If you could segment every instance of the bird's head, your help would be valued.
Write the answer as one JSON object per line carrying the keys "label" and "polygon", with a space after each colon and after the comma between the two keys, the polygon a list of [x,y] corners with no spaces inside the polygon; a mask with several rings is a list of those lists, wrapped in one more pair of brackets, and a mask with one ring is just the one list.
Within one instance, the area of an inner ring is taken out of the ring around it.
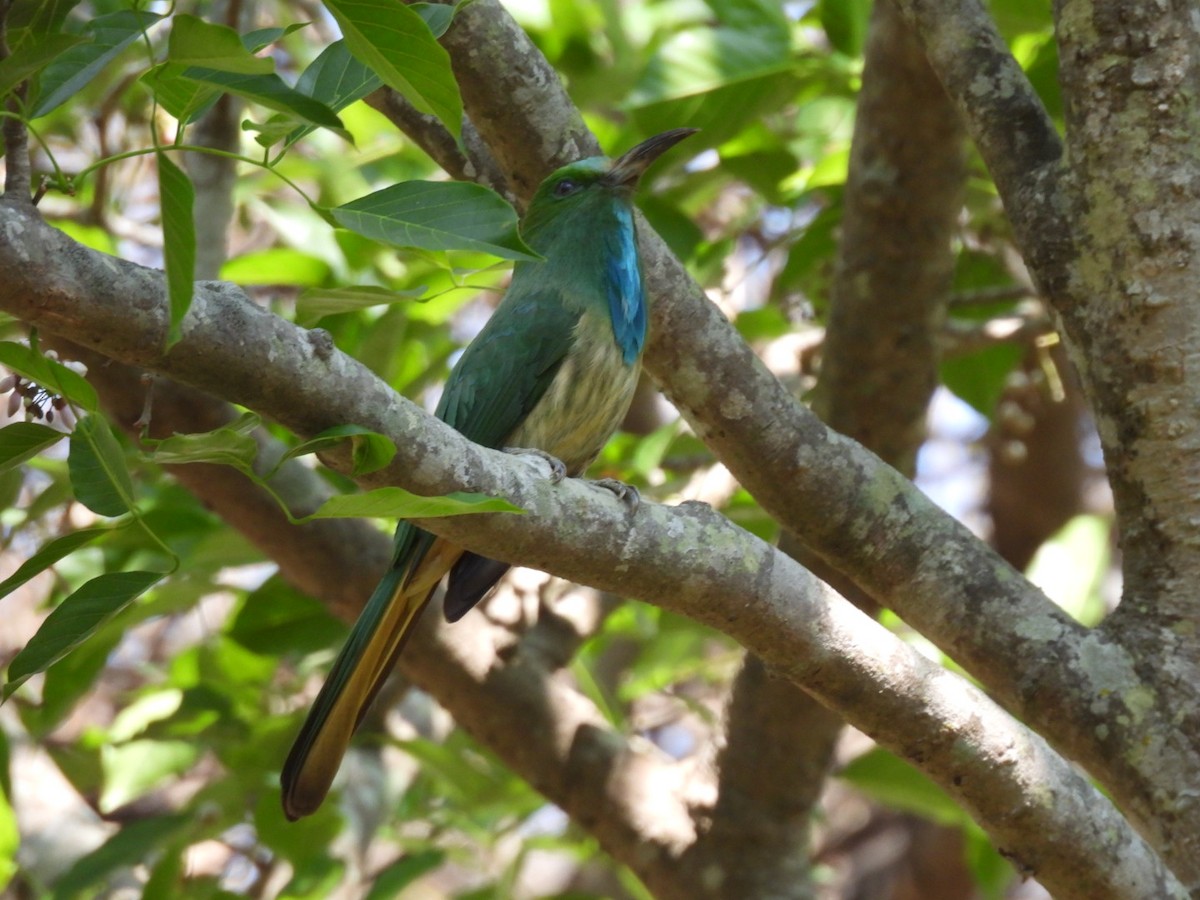
{"label": "bird's head", "polygon": [[542,182],[529,206],[521,229],[527,238],[540,228],[560,220],[571,211],[602,207],[615,199],[628,203],[643,173],[661,155],[680,141],[697,131],[693,128],[680,128],[667,131],[645,140],[614,160],[603,157],[594,157],[571,163],[556,170]]}

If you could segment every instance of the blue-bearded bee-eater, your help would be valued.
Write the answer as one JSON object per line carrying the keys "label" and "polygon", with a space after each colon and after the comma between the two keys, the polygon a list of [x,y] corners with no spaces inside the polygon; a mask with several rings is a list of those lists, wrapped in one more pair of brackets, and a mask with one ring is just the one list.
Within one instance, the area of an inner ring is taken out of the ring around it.
{"label": "blue-bearded bee-eater", "polygon": [[[465,351],[450,375],[435,414],[474,442],[490,447],[538,450],[562,464],[557,474],[581,475],[624,419],[636,386],[647,329],[647,312],[632,204],[634,189],[648,165],[695,130],[683,127],[651,137],[615,160],[595,156],[554,171],[539,187],[521,224],[522,237],[544,260],[517,262],[509,288],[489,321]],[[394,664],[410,630],[445,574],[450,573],[443,607],[448,621],[456,621],[484,597],[509,567],[482,557],[402,521],[395,532],[393,561],[349,635],[286,760],[281,777],[284,812],[292,820],[312,813],[322,804],[358,724]]]}

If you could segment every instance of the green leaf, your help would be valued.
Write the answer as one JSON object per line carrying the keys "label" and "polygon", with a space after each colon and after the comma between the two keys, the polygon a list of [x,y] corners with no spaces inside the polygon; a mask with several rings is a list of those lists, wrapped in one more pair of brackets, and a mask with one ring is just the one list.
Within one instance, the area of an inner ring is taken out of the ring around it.
{"label": "green leaf", "polygon": [[288,86],[279,76],[274,74],[247,74],[227,72],[205,67],[191,66],[182,71],[182,77],[240,96],[248,100],[291,116],[300,121],[331,130],[348,141],[353,141],[338,116],[323,103],[305,95]]}
{"label": "green leaf", "polygon": [[252,472],[258,449],[258,445],[251,434],[261,423],[261,418],[252,413],[246,413],[230,424],[208,432],[189,434],[178,434],[154,443],[151,457],[157,464],[176,464],[209,463],[228,465],[248,473]]}
{"label": "green leaf", "polygon": [[457,492],[438,497],[426,497],[414,494],[397,487],[385,487],[362,493],[331,497],[316,512],[302,520],[351,517],[412,518],[429,518],[468,514],[503,512],[520,513],[524,510],[502,499],[476,494]]}
{"label": "green leaf", "polygon": [[288,585],[276,575],[247,597],[226,628],[227,637],[253,653],[265,656],[281,656],[289,654],[307,654],[326,649],[345,638],[345,628],[322,603]]}
{"label": "green leaf", "polygon": [[446,854],[443,850],[431,849],[403,855],[374,876],[371,887],[364,900],[385,900],[399,896],[400,891],[412,884],[423,875],[439,867],[445,860]]}
{"label": "green leaf", "polygon": [[25,422],[16,422],[0,429],[0,472],[14,468],[52,446],[67,435],[54,429],[37,423]]}
{"label": "green leaf", "polygon": [[424,21],[435,38],[441,38],[448,29],[459,8],[459,3],[450,4],[442,3],[414,2],[408,4],[408,8],[417,13]]}
{"label": "green leaf", "polygon": [[720,27],[690,29],[671,36],[660,47],[625,103],[629,107],[640,107],[668,100],[690,97],[734,84],[791,71],[794,67],[786,28],[777,31],[761,29],[749,31]]}
{"label": "green leaf", "polygon": [[393,442],[385,436],[355,425],[342,425],[326,429],[311,439],[291,449],[281,458],[280,463],[305,455],[322,452],[345,440],[352,442],[353,475],[364,475],[382,468],[388,464],[395,455],[396,448]]}
{"label": "green leaf", "polygon": [[168,45],[167,60],[172,63],[246,75],[274,73],[274,61],[268,57],[257,57],[246,48],[237,32],[227,26],[209,23],[192,15],[176,14],[173,19]]}
{"label": "green leaf", "polygon": [[72,48],[86,41],[83,37],[59,33],[45,35],[25,43],[22,47],[0,62],[0,97],[8,95],[21,83],[44,69]]}
{"label": "green leaf", "polygon": [[439,118],[456,138],[460,135],[463,109],[461,97],[451,68],[449,55],[438,42],[422,17],[398,0],[325,0],[325,6],[336,19],[351,52],[380,77],[382,81],[403,95],[420,111]]}
{"label": "green leaf", "polygon": [[389,187],[330,210],[333,217],[342,226],[361,235],[398,246],[440,251],[449,250],[467,250],[484,252],[507,259],[537,259],[537,255],[521,241],[517,228],[517,214],[508,203],[488,188],[473,183],[406,181]]}
{"label": "green leaf", "polygon": [[[8,885],[18,869],[17,854],[21,842],[17,818],[10,802],[8,788],[0,792],[0,885]],[[8,763],[7,752],[5,752],[3,762]],[[6,740],[0,736],[0,741]]]}
{"label": "green leaf", "polygon": [[167,688],[143,694],[117,713],[107,731],[106,738],[110,743],[119,745],[132,740],[143,733],[153,724],[170,718],[181,708],[184,696],[180,688]]}
{"label": "green leaf", "polygon": [[46,357],[29,346],[13,342],[0,342],[0,364],[23,377],[65,397],[73,403],[88,411],[95,411],[99,405],[95,389],[79,374],[61,363]]}
{"label": "green leaf", "polygon": [[869,751],[854,759],[841,770],[839,777],[856,786],[870,796],[893,808],[919,815],[943,825],[961,825],[969,821],[968,817],[943,789],[914,767],[888,751],[880,748]]}
{"label": "green leaf", "polygon": [[819,14],[822,26],[833,47],[847,56],[856,57],[862,54],[865,41],[872,0],[822,0],[819,4]]}
{"label": "green leaf", "polygon": [[[315,255],[292,248],[276,247],[240,255],[229,260],[222,265],[219,279],[243,285],[320,285],[329,280],[332,271],[329,263]],[[293,130],[295,124],[293,120],[286,119],[286,133]]]}
{"label": "green leaf", "polygon": [[334,110],[338,110],[371,92],[382,84],[382,80],[368,67],[351,53],[343,39],[328,45],[305,70],[297,81],[296,90],[324,103]]}
{"label": "green leaf", "polygon": [[145,11],[121,10],[92,20],[84,26],[84,33],[93,36],[90,42],[73,47],[48,66],[39,79],[38,96],[30,114],[32,119],[45,115],[72,97],[93,80],[124,50],[144,32],[164,17]]}
{"label": "green leaf", "polygon": [[964,356],[943,359],[939,367],[941,379],[947,388],[981,414],[990,419],[1005,388],[1009,374],[1017,367],[1024,355],[1023,347],[1015,343],[996,343]]}
{"label": "green leaf", "polygon": [[131,510],[133,503],[133,486],[121,449],[105,419],[99,416],[88,416],[80,420],[70,438],[68,461],[68,470],[76,498],[89,509],[101,515],[113,517],[123,515]]}
{"label": "green leaf", "polygon": [[303,22],[297,22],[284,27],[266,27],[254,30],[241,35],[242,44],[252,53],[256,53],[267,46],[296,31],[308,27],[309,23]]}
{"label": "green leaf", "polygon": [[77,860],[55,883],[51,896],[56,900],[68,900],[75,897],[115,870],[140,863],[152,856],[155,849],[167,843],[195,821],[195,812],[189,812],[134,820],[127,823],[100,847]]}
{"label": "green leaf", "polygon": [[359,286],[348,288],[310,288],[301,292],[296,302],[295,318],[297,323],[305,327],[311,327],[328,315],[355,311],[376,306],[421,298],[426,290],[425,286],[409,290],[399,291],[373,286]]}
{"label": "green leaf", "polygon": [[1111,523],[1106,517],[1095,515],[1078,515],[1071,519],[1040,546],[1027,567],[1026,574],[1032,583],[1043,590],[1049,598],[1077,620],[1088,626],[1097,625],[1106,613],[1102,586],[1110,565],[1110,548],[1112,544]]}
{"label": "green leaf", "polygon": [[182,124],[195,120],[214,104],[221,95],[214,87],[183,77],[185,67],[171,64],[161,64],[151,68],[141,76],[140,80],[153,94],[159,104]]}
{"label": "green leaf", "polygon": [[133,484],[125,463],[122,451],[106,420],[102,416],[90,415],[80,420],[70,438],[68,460],[68,470],[76,499],[92,511],[105,516],[114,517],[123,515],[133,508]]}
{"label": "green leaf", "polygon": [[[335,112],[377,89],[383,82],[369,67],[352,55],[344,40],[339,40],[326,47],[301,75],[296,84],[296,91],[322,102]],[[302,126],[287,136],[287,145],[291,144],[313,130],[313,126]]]}
{"label": "green leaf", "polygon": [[11,575],[0,584],[0,597],[5,596],[77,549],[110,532],[111,528],[94,528],[75,531],[51,540],[30,557]]}
{"label": "green leaf", "polygon": [[10,53],[14,53],[23,48],[27,42],[34,41],[44,35],[60,31],[70,10],[78,4],[81,0],[13,0],[8,5],[6,13],[6,39]]}
{"label": "green leaf", "polygon": [[109,813],[139,797],[168,778],[179,775],[191,766],[199,756],[202,747],[191,741],[177,740],[168,741],[148,740],[136,740],[117,746],[102,747],[101,758],[104,775],[104,787],[99,800],[99,808],[102,813]]}
{"label": "green leaf", "polygon": [[5,699],[30,676],[46,669],[84,641],[141,594],[162,578],[161,573],[142,571],[105,573],[88,581],[52,611],[27,645],[11,662],[2,692]]}
{"label": "green leaf", "polygon": [[161,152],[156,152],[164,245],[164,264],[170,304],[170,323],[167,342],[169,347],[181,338],[181,324],[192,302],[194,286],[196,254],[196,237],[193,211],[195,195],[194,188],[188,175]]}

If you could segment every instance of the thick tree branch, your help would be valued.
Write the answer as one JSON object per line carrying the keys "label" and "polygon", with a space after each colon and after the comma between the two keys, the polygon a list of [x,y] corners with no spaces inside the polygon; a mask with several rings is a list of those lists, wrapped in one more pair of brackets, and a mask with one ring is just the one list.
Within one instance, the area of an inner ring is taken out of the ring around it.
{"label": "thick tree branch", "polygon": [[1072,221],[1067,211],[1062,144],[1046,110],[1005,43],[988,11],[976,0],[894,0],[918,33],[932,68],[952,100],[993,177],[1023,255],[1042,292],[1053,303],[1065,305],[1069,302],[1070,267],[1077,256]]}
{"label": "thick tree branch", "polygon": [[[1168,803],[1158,787],[1164,776],[1186,782],[1200,767],[1200,751],[1191,735],[1180,732],[1167,688],[1148,684],[1138,675],[1137,660],[1114,637],[1084,630],[902,477],[858,445],[831,433],[791,396],[763,366],[655,234],[643,231],[642,252],[653,300],[647,368],[701,436],[770,514],[870,596],[893,609],[989,687],[992,695],[1096,775],[1156,841],[1171,842],[1162,820],[1187,818],[1189,833],[1200,834],[1200,799]],[[1036,97],[979,4],[913,0],[900,5],[913,19],[930,60],[989,164],[997,166],[997,182],[1041,291],[1064,312],[1076,252],[1062,176],[1061,145]],[[461,11],[445,39],[475,124],[506,170],[520,173],[513,185],[530,185],[565,155],[596,152],[574,127],[579,116],[547,63],[495,0],[478,0]],[[1200,852],[1177,857],[1184,869],[1200,859]],[[978,104],[971,88],[981,84],[991,89]],[[524,79],[518,83],[513,61],[519,58]],[[510,73],[500,86],[492,72]]]}
{"label": "thick tree branch", "polygon": [[[76,246],[25,208],[0,202],[0,268],[10,276],[0,283],[0,307],[37,326],[130,364],[151,369],[261,411],[303,435],[349,421],[390,436],[398,447],[395,461],[380,477],[426,494],[465,489],[507,498],[530,514],[461,517],[423,522],[425,527],[501,560],[525,562],[602,589],[641,596],[726,632],[884,745],[916,762],[977,818],[998,845],[1060,897],[1184,896],[1181,887],[1102,795],[1058,756],[963,679],[933,664],[816,581],[798,565],[703,505],[689,504],[673,509],[646,502],[633,514],[618,500],[577,480],[551,485],[538,464],[479,447],[394,393],[359,364],[336,350],[321,332],[307,332],[251,305],[237,288],[200,282],[180,342],[164,352],[168,311],[162,274]],[[455,643],[463,671],[483,685],[524,677],[519,659],[499,673],[473,671],[472,633],[456,628]],[[584,715],[566,731],[544,735],[553,751],[578,764],[575,738],[590,728]],[[604,753],[595,767],[610,779],[619,777],[620,754]]]}
{"label": "thick tree branch", "polygon": [[[1120,3],[1066,0],[1055,5],[1070,166],[1067,170],[1051,124],[982,6],[975,1],[899,0],[919,31],[932,64],[966,118],[972,136],[992,171],[1026,262],[1041,291],[1059,316],[1098,426],[1117,511],[1123,556],[1125,600],[1101,629],[1101,637],[1146,670],[1161,673],[1143,715],[1114,715],[1103,692],[1094,708],[1117,726],[1094,743],[1100,766],[1088,763],[1159,842],[1190,885],[1200,886],[1200,796],[1165,798],[1153,781],[1190,781],[1200,766],[1200,716],[1188,713],[1200,705],[1200,653],[1191,627],[1198,607],[1194,586],[1200,573],[1194,526],[1200,511],[1200,478],[1182,463],[1200,452],[1200,420],[1194,412],[1200,391],[1195,360],[1200,354],[1194,300],[1200,288],[1195,262],[1200,246],[1195,198],[1200,187],[1200,162],[1193,151],[1200,79],[1194,11],[1186,3],[1131,9]],[[1171,745],[1164,754],[1136,752],[1138,730],[1145,746]]]}
{"label": "thick tree branch", "polygon": [[[21,115],[27,91],[26,84],[20,84],[4,105],[5,114],[0,132],[3,136],[5,173],[4,195],[9,198],[16,198],[31,204],[32,179],[28,143],[28,132]],[[8,59],[10,53],[7,32],[8,3],[0,1],[0,60]]]}
{"label": "thick tree branch", "polygon": [[[918,451],[925,438],[929,401],[939,381],[939,329],[944,319],[956,259],[952,244],[962,206],[966,174],[963,126],[911,29],[891,0],[877,0],[872,9],[846,186],[835,273],[830,286],[830,308],[813,408],[832,429],[857,441],[904,474],[913,477]],[[960,871],[963,882],[971,883],[960,856],[950,853],[939,868]],[[845,595],[873,615],[878,605],[855,590]],[[789,533],[779,544],[787,553],[797,541]],[[958,829],[933,825],[947,838]]]}
{"label": "thick tree branch", "polygon": [[[683,853],[695,844],[694,802],[711,792],[711,778],[688,763],[673,762],[647,742],[630,741],[611,729],[591,702],[556,679],[540,653],[497,652],[512,642],[508,632],[477,615],[450,627],[435,614],[423,617],[420,634],[401,657],[399,667],[410,680],[432,693],[466,730],[480,737],[507,765],[589,829],[609,853],[635,870],[660,897],[705,897],[701,875],[715,861],[700,852]],[[277,564],[285,579],[326,603],[348,621],[357,616],[391,556],[391,542],[385,534],[364,520],[319,520],[296,526],[289,523],[275,500],[234,468],[205,464],[168,466],[173,476]],[[230,405],[194,389],[162,379],[155,387],[156,403],[150,432],[158,437],[209,430],[225,425],[236,416]],[[135,370],[72,344],[59,342],[60,350],[86,362],[107,411],[131,434],[137,433],[145,387]],[[307,467],[291,460],[271,478],[272,489],[297,516],[311,512],[330,495],[329,485]],[[265,470],[272,469],[286,448],[260,432],[260,460]]]}

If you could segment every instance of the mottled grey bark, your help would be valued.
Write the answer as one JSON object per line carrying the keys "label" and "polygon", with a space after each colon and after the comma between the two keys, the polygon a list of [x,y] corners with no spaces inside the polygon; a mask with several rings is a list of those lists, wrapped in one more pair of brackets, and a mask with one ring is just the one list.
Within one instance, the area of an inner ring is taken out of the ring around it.
{"label": "mottled grey bark", "polygon": [[[479,447],[394,393],[360,364],[338,352],[321,332],[307,332],[251,304],[236,287],[200,282],[179,343],[164,351],[168,311],[162,274],[75,245],[20,204],[0,203],[0,269],[13,276],[0,282],[0,309],[126,363],[150,369],[263,412],[302,435],[350,421],[390,436],[398,454],[370,483],[394,482],[425,494],[467,489],[505,498],[529,512],[526,516],[482,515],[423,521],[421,525],[501,560],[523,562],[605,590],[640,596],[723,631],[884,745],[914,761],[963,805],[1015,861],[1062,897],[1184,896],[1181,888],[1151,850],[1091,784],[974,686],[929,661],[816,581],[797,564],[700,503],[670,508],[644,501],[635,513],[606,491],[572,480],[553,486],[542,464]],[[605,744],[586,710],[547,719],[554,726],[513,748],[515,769],[534,772],[547,752],[564,760],[561,768],[541,770],[531,782],[551,795],[561,788],[583,824],[598,833],[620,821],[657,822],[661,812],[657,789],[672,797],[687,796],[684,784],[659,777],[652,792],[608,789],[612,785],[642,786],[642,760]],[[476,671],[471,632],[457,631],[454,652],[461,654],[461,677],[492,686],[531,677],[520,658],[500,670]],[[482,740],[489,740],[489,709],[485,703],[463,712]],[[577,772],[601,772],[604,792],[588,794]],[[419,666],[424,643],[414,640],[408,661]],[[606,803],[628,804],[616,819],[605,815]],[[628,864],[642,872],[646,860],[634,853]],[[331,465],[348,466],[346,455],[330,454]],[[687,897],[670,882],[659,893]],[[556,771],[569,773],[561,786],[548,780]],[[669,833],[684,834],[688,823],[681,818]],[[685,847],[671,846],[653,852],[682,853]],[[860,476],[831,470],[831,479]]]}

